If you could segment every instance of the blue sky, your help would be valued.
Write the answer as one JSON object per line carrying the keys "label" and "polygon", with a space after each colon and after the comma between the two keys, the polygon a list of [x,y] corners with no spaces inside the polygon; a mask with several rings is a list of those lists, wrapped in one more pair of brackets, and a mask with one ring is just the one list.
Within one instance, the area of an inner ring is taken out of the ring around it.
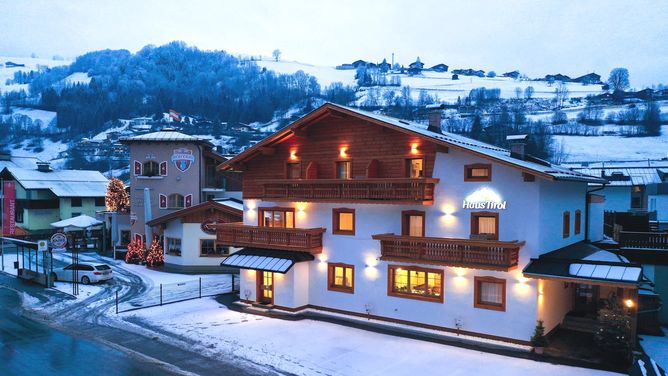
{"label": "blue sky", "polygon": [[469,1],[340,0],[336,1],[188,1],[150,0],[134,1],[34,0],[30,1],[0,0],[0,56],[27,56],[34,53],[42,57],[50,57],[56,54],[71,58],[87,51],[109,48],[135,51],[147,44],[161,44],[178,39],[203,49],[222,49],[235,54],[270,55],[274,48],[282,50],[284,59],[322,65],[334,65],[359,59],[379,61],[395,52],[397,61],[407,64],[418,56],[429,65],[443,62],[454,68],[470,67],[500,72],[517,69],[532,76],[558,72],[574,76],[594,71],[606,77],[612,68],[622,65],[630,70],[632,86],[639,87],[668,82],[668,1],[520,1]]}

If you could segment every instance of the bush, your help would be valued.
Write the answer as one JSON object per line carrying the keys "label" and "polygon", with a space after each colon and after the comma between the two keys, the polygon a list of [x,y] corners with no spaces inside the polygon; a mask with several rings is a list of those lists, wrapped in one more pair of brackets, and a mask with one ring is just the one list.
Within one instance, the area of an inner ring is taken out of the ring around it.
{"label": "bush", "polygon": [[631,352],[631,347],[629,335],[631,334],[631,317],[619,307],[613,307],[599,310],[599,315],[598,319],[600,327],[595,334],[594,338],[595,342],[602,353],[610,361],[618,364],[622,364],[630,360]]}
{"label": "bush", "polygon": [[538,320],[533,335],[530,340],[533,347],[546,347],[548,344],[547,338],[545,336],[545,329],[542,320]]}

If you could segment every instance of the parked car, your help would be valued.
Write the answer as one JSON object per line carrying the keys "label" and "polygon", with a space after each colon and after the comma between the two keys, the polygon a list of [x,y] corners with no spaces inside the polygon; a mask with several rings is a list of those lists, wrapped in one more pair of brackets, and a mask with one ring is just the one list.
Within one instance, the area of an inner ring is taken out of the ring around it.
{"label": "parked car", "polygon": [[87,284],[101,282],[109,280],[113,278],[111,267],[105,264],[99,264],[82,262],[82,263],[68,265],[62,268],[54,268],[51,277],[53,281],[58,281],[73,282],[73,270],[76,266],[78,270],[78,279],[80,283]]}

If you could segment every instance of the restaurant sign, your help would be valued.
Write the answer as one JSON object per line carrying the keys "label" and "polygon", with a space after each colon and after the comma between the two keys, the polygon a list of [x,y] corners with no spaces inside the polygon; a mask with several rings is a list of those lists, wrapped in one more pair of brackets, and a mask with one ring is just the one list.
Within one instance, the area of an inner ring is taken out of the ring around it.
{"label": "restaurant sign", "polygon": [[477,190],[467,196],[463,201],[462,208],[465,209],[473,209],[496,210],[505,210],[507,207],[507,202],[501,198],[500,194],[489,188],[485,187]]}

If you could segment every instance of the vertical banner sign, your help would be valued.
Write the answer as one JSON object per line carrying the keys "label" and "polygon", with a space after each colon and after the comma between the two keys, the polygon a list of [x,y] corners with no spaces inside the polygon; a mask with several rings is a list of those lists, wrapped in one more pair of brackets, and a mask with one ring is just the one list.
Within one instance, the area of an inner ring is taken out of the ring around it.
{"label": "vertical banner sign", "polygon": [[16,211],[16,199],[15,182],[11,181],[4,181],[3,191],[4,195],[3,200],[3,210],[2,233],[5,235],[15,235],[16,231],[15,215]]}

